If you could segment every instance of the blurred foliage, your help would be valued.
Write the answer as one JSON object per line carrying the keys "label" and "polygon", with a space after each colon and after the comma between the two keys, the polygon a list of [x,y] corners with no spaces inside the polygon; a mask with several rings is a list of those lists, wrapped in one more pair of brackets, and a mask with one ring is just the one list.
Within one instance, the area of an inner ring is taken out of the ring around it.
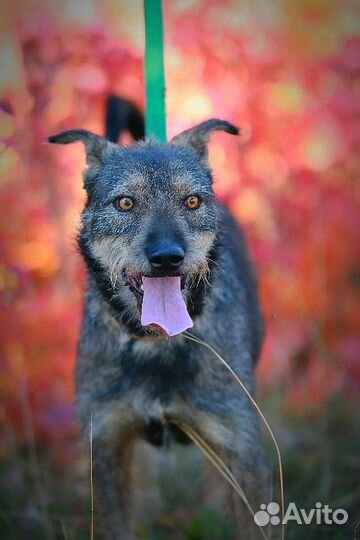
{"label": "blurred foliage", "polygon": [[[245,227],[258,268],[262,300],[267,323],[267,338],[259,372],[262,391],[281,400],[280,414],[306,417],[310,426],[318,426],[329,402],[342,395],[355,407],[360,379],[359,295],[360,283],[359,159],[360,137],[360,4],[355,0],[328,2],[321,0],[263,1],[178,0],[164,2],[165,16],[168,132],[172,135],[211,115],[228,119],[242,127],[239,141],[218,133],[211,144],[211,160],[216,180],[215,189]],[[78,218],[84,199],[80,176],[85,161],[81,147],[52,148],[42,143],[48,135],[67,128],[80,127],[102,133],[105,96],[112,92],[144,105],[142,2],[71,0],[58,1],[32,0],[5,1],[0,26],[0,172],[1,214],[0,265],[2,366],[0,420],[0,455],[7,464],[20,452],[19,463],[31,459],[33,474],[37,447],[48,449],[53,467],[66,466],[79,459],[72,405],[73,395],[72,375],[81,315],[84,269],[75,247]],[[322,457],[324,443],[333,456],[346,456],[346,445],[315,427],[309,443]],[[306,484],[307,464],[302,451],[286,464],[292,472],[301,469],[300,480]],[[202,531],[201,518],[188,529],[191,539]],[[21,448],[31,453],[25,459]],[[21,486],[22,479],[10,480]],[[315,474],[310,463],[308,475]]]}
{"label": "blurred foliage", "polygon": [[[303,540],[305,532],[308,540],[343,540],[353,538],[354,529],[360,518],[360,487],[358,481],[360,469],[360,455],[359,451],[360,429],[358,419],[350,406],[335,398],[323,406],[322,417],[313,422],[309,417],[281,411],[276,403],[268,402],[267,408],[272,410],[271,423],[281,439],[285,474],[286,502],[295,502],[297,506],[309,511],[318,500],[332,508],[344,508],[349,514],[349,521],[343,526],[310,524],[305,527],[290,522],[286,529],[286,540]],[[90,514],[89,478],[86,461],[73,440],[73,458],[65,468],[57,462],[54,450],[49,447],[37,452],[24,446],[18,448],[0,463],[0,538],[4,540],[89,540]],[[137,528],[138,539],[150,540],[232,540],[232,529],[223,515],[201,505],[202,483],[202,470],[200,457],[193,447],[175,447],[175,458],[165,450],[160,452],[157,486],[161,499],[155,502],[152,486],[150,498],[154,505],[143,512]],[[274,465],[274,496],[276,499],[276,482],[277,472]],[[278,528],[273,528],[272,540],[278,540]],[[273,448],[269,446],[269,456],[273,454]]]}

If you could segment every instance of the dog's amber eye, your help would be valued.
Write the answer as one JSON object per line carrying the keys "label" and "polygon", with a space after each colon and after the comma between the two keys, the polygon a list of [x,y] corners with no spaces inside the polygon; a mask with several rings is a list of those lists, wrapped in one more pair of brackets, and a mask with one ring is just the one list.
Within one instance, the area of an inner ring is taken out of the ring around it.
{"label": "dog's amber eye", "polygon": [[186,199],[185,203],[188,209],[197,209],[200,205],[201,201],[200,197],[195,195],[191,195]]}
{"label": "dog's amber eye", "polygon": [[116,199],[115,203],[117,207],[121,209],[123,211],[129,211],[133,208],[134,204],[133,200],[129,197],[121,197],[117,199]]}

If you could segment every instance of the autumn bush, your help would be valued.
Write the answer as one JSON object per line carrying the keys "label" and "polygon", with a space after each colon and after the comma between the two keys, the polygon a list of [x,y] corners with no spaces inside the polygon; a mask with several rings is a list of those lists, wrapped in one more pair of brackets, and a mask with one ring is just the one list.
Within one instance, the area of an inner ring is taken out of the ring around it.
{"label": "autumn bush", "polygon": [[[295,414],[319,417],[325,405],[342,395],[355,404],[360,378],[359,296],[360,280],[359,159],[360,141],[360,6],[356,0],[325,2],[321,0],[250,2],[205,0],[164,2],[165,26],[168,136],[213,115],[232,121],[242,129],[238,141],[218,134],[210,146],[217,193],[245,227],[257,267],[268,333],[258,375],[261,389],[266,394],[279,396],[282,409]],[[54,148],[44,143],[48,135],[67,128],[80,127],[103,133],[104,102],[109,92],[121,95],[144,107],[143,52],[143,19],[141,2],[44,2],[6,1],[0,41],[1,74],[0,78],[1,264],[0,269],[2,362],[0,423],[3,436],[0,453],[5,458],[15,445],[34,439],[37,444],[52,445],[59,463],[69,460],[67,441],[73,441],[76,429],[73,419],[73,368],[82,307],[84,269],[76,248],[78,217],[84,198],[80,174],[85,162],[81,147]]]}

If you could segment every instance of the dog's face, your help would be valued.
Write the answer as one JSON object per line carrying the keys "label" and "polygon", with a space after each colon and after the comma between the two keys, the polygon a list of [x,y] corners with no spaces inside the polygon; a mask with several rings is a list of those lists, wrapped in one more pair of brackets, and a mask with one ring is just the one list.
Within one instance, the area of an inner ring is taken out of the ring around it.
{"label": "dog's face", "polygon": [[206,273],[208,253],[214,240],[216,225],[216,213],[210,176],[191,151],[171,145],[145,143],[125,148],[117,147],[112,149],[101,164],[96,182],[89,191],[88,204],[84,212],[84,229],[82,234],[92,235],[92,252],[112,274],[122,274],[140,280],[142,275],[151,277],[181,275],[185,277],[189,275]]}
{"label": "dog's face", "polygon": [[82,226],[80,241],[109,276],[112,286],[133,309],[141,310],[144,278],[180,277],[180,285],[185,297],[188,288],[196,281],[206,278],[209,256],[216,235],[217,215],[210,172],[207,161],[207,142],[211,132],[219,129],[237,134],[237,129],[226,122],[211,120],[179,135],[170,144],[163,144],[153,141],[141,142],[125,148],[85,131],[66,132],[50,138],[51,142],[66,143],[81,140],[86,145],[88,168],[84,177],[88,198],[82,217]]}

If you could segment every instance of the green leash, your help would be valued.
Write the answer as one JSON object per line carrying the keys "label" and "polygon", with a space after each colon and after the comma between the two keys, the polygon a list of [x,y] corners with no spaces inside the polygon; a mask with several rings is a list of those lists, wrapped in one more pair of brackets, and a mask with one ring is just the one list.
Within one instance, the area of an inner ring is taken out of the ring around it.
{"label": "green leash", "polygon": [[163,30],[162,7],[161,0],[144,0],[145,24],[145,71],[146,93],[146,137],[153,136],[160,141],[167,142],[166,127],[165,92],[164,57]]}

